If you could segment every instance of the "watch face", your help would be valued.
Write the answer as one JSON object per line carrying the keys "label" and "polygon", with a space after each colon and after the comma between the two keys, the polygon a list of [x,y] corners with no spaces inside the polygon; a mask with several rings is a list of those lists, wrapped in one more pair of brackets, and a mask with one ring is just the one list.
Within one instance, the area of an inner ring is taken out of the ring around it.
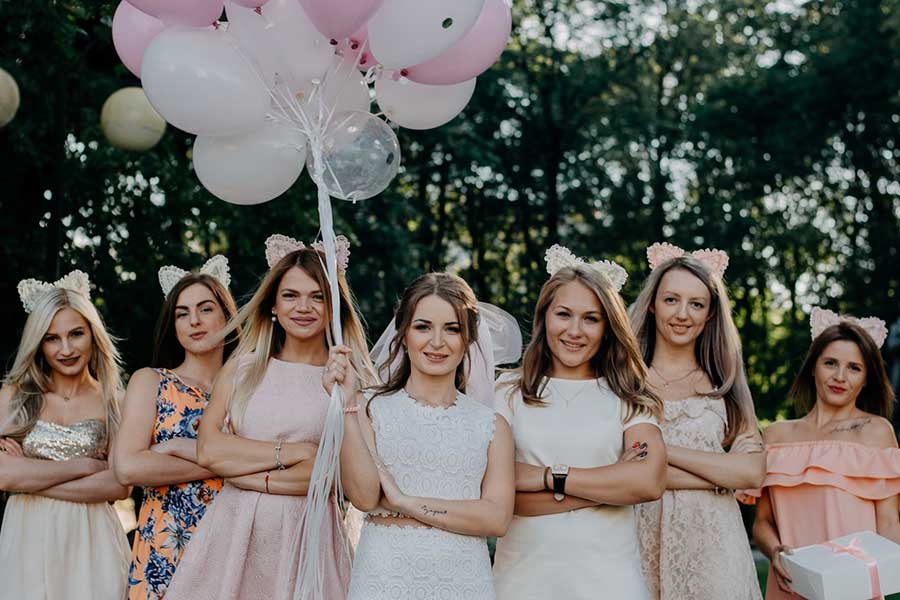
{"label": "watch face", "polygon": [[569,471],[569,465],[557,464],[551,467],[551,473],[554,475],[567,475]]}

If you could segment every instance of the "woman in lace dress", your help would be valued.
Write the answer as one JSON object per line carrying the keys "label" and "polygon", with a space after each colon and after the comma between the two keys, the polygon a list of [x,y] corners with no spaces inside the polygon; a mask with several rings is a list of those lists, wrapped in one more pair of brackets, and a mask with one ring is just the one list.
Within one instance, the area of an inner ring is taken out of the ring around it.
{"label": "woman in lace dress", "polygon": [[121,430],[122,436],[116,450],[116,475],[122,484],[143,486],[143,501],[139,513],[129,573],[129,600],[156,600],[164,596],[177,565],[198,523],[222,486],[222,479],[197,464],[196,441],[199,424],[208,403],[213,381],[237,343],[234,338],[226,344],[211,341],[237,311],[227,285],[229,280],[227,261],[223,255],[211,258],[201,273],[188,273],[165,266],[159,272],[165,298],[157,325],[152,366],[135,371],[129,382]]}
{"label": "woman in lace dress", "polygon": [[360,406],[349,364],[350,348],[333,348],[326,373],[325,386],[344,385],[350,402],[346,412],[341,464],[345,493],[354,505],[368,513],[354,561],[349,600],[408,600],[431,597],[452,600],[490,600],[495,599],[486,536],[503,536],[511,517],[513,506],[513,448],[509,426],[488,407],[465,395],[465,366],[477,338],[479,316],[473,292],[461,278],[444,273],[431,273],[420,277],[405,290],[395,314],[396,333],[390,345],[389,376]]}
{"label": "woman in lace dress", "polygon": [[744,371],[739,338],[733,322],[727,293],[722,279],[728,259],[722,251],[708,250],[686,253],[668,244],[653,244],[647,252],[652,271],[631,311],[631,319],[654,390],[664,401],[662,432],[668,450],[667,489],[660,500],[638,506],[638,527],[644,574],[654,600],[722,600],[759,600],[760,594],[755,568],[740,512],[732,490],[759,485],[765,473],[765,458]]}
{"label": "woman in lace dress", "polygon": [[[496,408],[511,425],[515,443],[516,492],[515,515],[506,536],[498,540],[494,572],[498,600],[593,600],[600,598],[647,600],[647,591],[641,573],[633,505],[658,498],[664,486],[665,450],[655,417],[661,410],[660,402],[645,386],[646,373],[618,291],[627,276],[622,268],[609,262],[586,264],[558,245],[547,252],[550,278],[542,287],[535,309],[531,341],[525,352],[521,369],[502,378],[496,392]],[[621,460],[636,452],[635,460]]]}
{"label": "woman in lace dress", "polygon": [[900,520],[898,516],[898,494],[900,490],[900,453],[890,420],[894,397],[879,349],[888,334],[883,321],[839,316],[829,311],[813,308],[812,323],[814,340],[790,393],[797,412],[805,415],[799,419],[774,423],[766,429],[765,438],[768,450],[768,473],[762,489],[749,492],[749,499],[758,498],[753,534],[758,545],[771,561],[765,600],[800,600],[800,596],[791,593],[791,581],[781,561],[781,553],[796,547],[820,543],[868,529],[900,544]]}
{"label": "woman in lace dress", "polygon": [[[198,525],[171,582],[165,600],[242,600],[247,599],[288,600],[293,599],[301,553],[300,542],[308,487],[330,399],[322,385],[323,373],[329,350],[331,297],[324,266],[325,257],[316,244],[312,248],[284,236],[272,236],[266,241],[269,270],[252,298],[218,336],[219,341],[240,327],[239,344],[215,381],[211,399],[200,425],[197,452],[200,465],[225,479],[225,484]],[[315,551],[321,554],[323,585],[322,600],[345,599],[350,575],[350,559],[345,532],[339,524],[337,499],[333,499]],[[344,336],[354,351],[353,368],[361,373],[372,372],[366,365],[365,335],[345,279],[347,242],[339,237],[339,302]]]}
{"label": "woman in lace dress", "polygon": [[21,600],[121,600],[125,596],[129,546],[123,530],[109,502],[127,497],[129,490],[117,481],[106,460],[114,444],[121,384],[118,354],[95,308],[88,298],[89,283],[85,274],[75,271],[48,289],[22,282],[19,288],[28,316],[13,367],[6,377],[0,396],[0,489],[12,492],[0,531],[0,597]]}

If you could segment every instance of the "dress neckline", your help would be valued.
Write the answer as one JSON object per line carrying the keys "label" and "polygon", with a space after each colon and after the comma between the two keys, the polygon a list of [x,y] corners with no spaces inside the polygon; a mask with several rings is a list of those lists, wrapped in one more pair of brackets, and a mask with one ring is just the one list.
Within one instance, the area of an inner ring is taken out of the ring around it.
{"label": "dress neckline", "polygon": [[100,418],[90,418],[79,420],[67,425],[62,424],[47,420],[41,419],[37,419],[36,422],[55,427],[65,429],[74,429],[76,426],[86,424],[92,422],[97,422],[105,425],[105,420]]}
{"label": "dress neckline", "polygon": [[201,389],[197,386],[189,383],[182,378],[178,373],[173,370],[166,368],[162,368],[162,370],[170,375],[175,379],[179,381],[183,385],[191,389],[200,395],[207,400],[211,395],[211,392],[206,392]]}
{"label": "dress neckline", "polygon": [[305,367],[313,369],[322,370],[325,368],[325,365],[315,365],[308,363],[302,362],[286,361],[273,356],[269,358],[271,362],[280,363],[284,365],[301,367]]}
{"label": "dress neckline", "polygon": [[461,393],[457,390],[455,401],[450,405],[445,407],[443,406],[437,406],[424,404],[414,398],[404,389],[402,389],[402,394],[409,399],[412,404],[422,409],[447,412],[457,408],[460,403],[460,397]]}

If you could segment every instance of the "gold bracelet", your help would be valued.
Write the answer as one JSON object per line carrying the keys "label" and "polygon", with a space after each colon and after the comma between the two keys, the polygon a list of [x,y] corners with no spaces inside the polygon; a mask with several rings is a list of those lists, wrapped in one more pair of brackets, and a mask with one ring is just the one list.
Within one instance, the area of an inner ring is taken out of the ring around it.
{"label": "gold bracelet", "polygon": [[343,410],[344,414],[353,414],[358,413],[359,407],[357,406],[354,406],[350,407],[344,407]]}

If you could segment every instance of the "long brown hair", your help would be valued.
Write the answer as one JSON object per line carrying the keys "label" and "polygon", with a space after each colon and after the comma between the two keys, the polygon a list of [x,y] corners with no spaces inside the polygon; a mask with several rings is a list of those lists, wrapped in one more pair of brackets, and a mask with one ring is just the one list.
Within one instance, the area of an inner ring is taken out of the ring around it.
{"label": "long brown hair", "polygon": [[856,400],[856,405],[860,410],[889,419],[892,414],[895,395],[890,383],[879,348],[868,333],[859,326],[849,322],[841,322],[827,328],[813,340],[802,366],[790,389],[789,395],[798,414],[806,414],[812,409],[817,400],[816,387],[814,377],[816,362],[829,344],[842,340],[854,343],[860,349],[866,369],[866,381]]}
{"label": "long brown hair", "polygon": [[[303,248],[287,254],[270,269],[251,298],[217,336],[221,341],[240,329],[239,343],[228,362],[239,361],[244,357],[253,356],[246,370],[240,369],[228,409],[231,421],[239,425],[252,394],[262,380],[271,357],[279,353],[284,346],[286,334],[282,327],[272,321],[271,309],[275,305],[278,287],[285,274],[294,267],[299,268],[317,282],[324,297],[325,315],[328,324],[325,330],[325,343],[328,348],[334,345],[334,335],[331,325],[331,292],[324,265],[325,254],[313,248]],[[368,356],[364,326],[358,314],[355,301],[343,273],[338,272],[338,284],[340,299],[340,316],[345,344],[352,349],[351,364],[359,377],[361,388],[366,386],[376,378]]]}
{"label": "long brown hair", "polygon": [[560,269],[542,287],[535,307],[531,339],[524,353],[518,383],[524,403],[534,406],[544,406],[543,393],[552,368],[552,355],[547,341],[546,315],[559,289],[568,283],[577,282],[588,288],[597,296],[602,308],[607,327],[597,353],[589,360],[595,377],[606,377],[608,387],[628,405],[627,419],[639,414],[651,415],[658,418],[662,416],[662,402],[646,385],[647,371],[640,354],[636,340],[629,324],[625,307],[620,295],[612,287],[608,279],[596,270],[585,264]]}
{"label": "long brown hair", "polygon": [[455,275],[443,272],[422,274],[406,288],[397,306],[394,319],[396,334],[390,343],[388,357],[386,363],[389,367],[387,381],[376,387],[374,396],[396,393],[405,386],[411,373],[410,359],[404,350],[402,343],[411,325],[416,307],[422,299],[434,295],[449,303],[453,307],[460,325],[460,335],[464,349],[463,359],[457,367],[455,375],[455,387],[465,393],[466,379],[466,365],[469,358],[470,345],[478,342],[477,336],[479,319],[476,297],[470,286],[461,278]]}
{"label": "long brown hair", "polygon": [[726,405],[727,423],[724,445],[729,446],[736,436],[750,423],[755,423],[755,413],[743,363],[741,341],[732,317],[731,307],[727,291],[721,279],[714,276],[706,266],[691,256],[680,256],[659,266],[651,272],[630,311],[631,323],[639,344],[644,361],[648,366],[652,363],[657,335],[655,315],[652,311],[660,284],[665,274],[674,269],[682,269],[699,279],[710,293],[710,310],[708,319],[694,346],[696,358],[700,366],[716,389],[704,395],[710,397],[722,397]]}
{"label": "long brown hair", "polygon": [[[185,358],[185,352],[183,346],[179,343],[175,329],[175,311],[180,293],[196,283],[205,286],[212,294],[223,312],[227,323],[236,314],[237,308],[234,300],[229,290],[216,278],[204,273],[189,273],[179,280],[168,294],[162,307],[156,325],[153,355],[151,365],[160,368],[172,369],[181,364]],[[223,354],[223,362],[227,361],[237,344],[239,331],[235,331],[225,342]]]}

